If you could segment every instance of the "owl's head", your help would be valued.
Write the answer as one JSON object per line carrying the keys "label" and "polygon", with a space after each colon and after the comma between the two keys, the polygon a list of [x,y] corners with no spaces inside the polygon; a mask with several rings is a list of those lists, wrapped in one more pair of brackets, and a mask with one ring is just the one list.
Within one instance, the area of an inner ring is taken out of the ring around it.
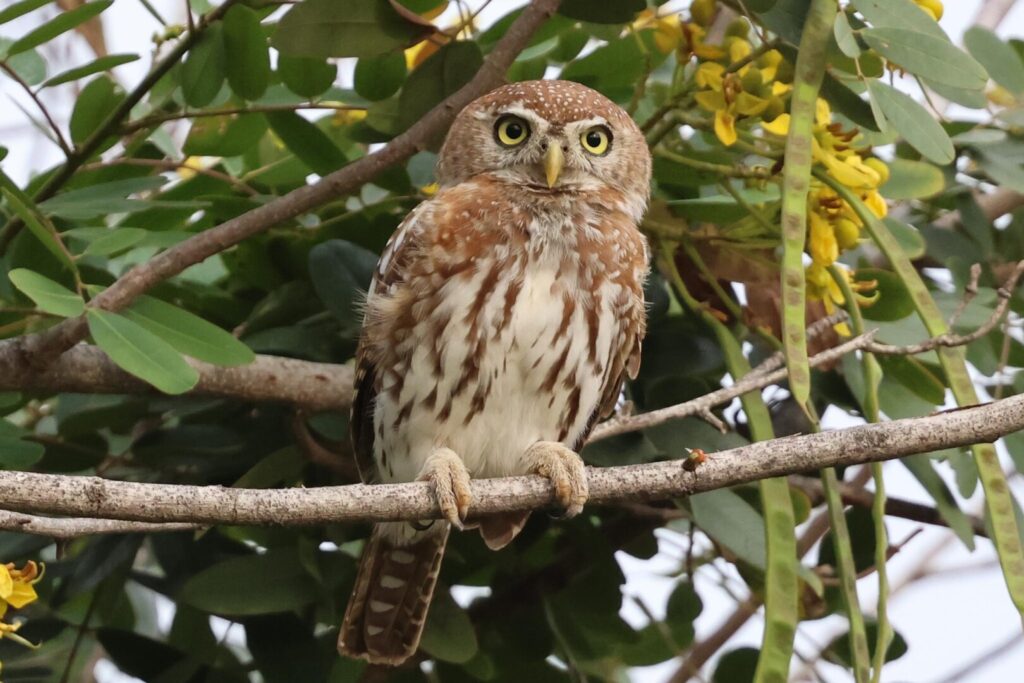
{"label": "owl's head", "polygon": [[651,171],[650,155],[642,132],[626,112],[601,94],[585,86],[570,81],[542,80],[513,83],[499,88],[476,100],[460,112],[450,130],[440,153],[437,172],[439,182],[444,186],[456,185],[482,173],[490,173],[517,186],[538,192],[587,191],[613,187],[631,196],[648,197]]}

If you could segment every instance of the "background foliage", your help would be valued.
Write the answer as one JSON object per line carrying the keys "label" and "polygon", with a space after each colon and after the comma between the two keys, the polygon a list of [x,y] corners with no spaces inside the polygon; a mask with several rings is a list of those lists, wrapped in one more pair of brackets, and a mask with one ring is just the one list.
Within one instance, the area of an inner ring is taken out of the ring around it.
{"label": "background foliage", "polygon": [[[640,377],[626,391],[636,413],[706,394],[780,348],[791,362],[791,386],[717,413],[735,428],[724,434],[693,418],[594,444],[584,454],[593,465],[639,463],[813,430],[826,410],[869,421],[923,415],[942,406],[1019,393],[1024,352],[1017,329],[998,329],[965,348],[905,358],[848,357],[836,367],[801,373],[801,359],[851,333],[879,327],[881,341],[904,344],[939,334],[960,302],[971,264],[982,263],[980,289],[954,326],[968,332],[990,317],[999,284],[1024,253],[1024,214],[1009,215],[1024,190],[1024,43],[973,27],[959,49],[936,23],[943,6],[936,0],[756,0],[657,4],[566,0],[506,73],[509,81],[559,76],[593,86],[628,109],[647,133],[655,160],[654,198],[645,226],[658,264],[648,284],[649,330]],[[199,377],[185,356],[224,366],[245,365],[257,352],[336,364],[350,361],[360,323],[353,307],[387,238],[410,209],[432,193],[436,143],[363,187],[187,270],[115,314],[86,304],[130,268],[173,245],[328,174],[402,132],[471,78],[519,10],[482,25],[470,7],[434,0],[193,3],[189,26],[161,23],[152,55],[96,53],[96,59],[59,72],[49,66],[54,47],[76,32],[88,38],[120,3],[20,0],[0,11],[0,70],[41,104],[24,112],[67,158],[19,185],[1,168],[0,337],[12,339],[86,312],[91,342],[164,395],[0,393],[0,466],[6,469],[98,475],[117,479],[252,487],[315,486],[349,482],[346,415],[187,395]],[[441,582],[480,590],[438,591],[421,649],[426,666],[396,672],[390,680],[626,680],[629,670],[686,655],[698,669],[710,655],[694,645],[694,621],[704,608],[693,574],[729,575],[751,614],[767,602],[764,647],[728,649],[705,674],[713,681],[786,680],[798,624],[840,614],[850,631],[820,649],[829,671],[868,681],[908,648],[885,617],[887,540],[881,466],[875,466],[875,502],[843,508],[838,471],[711,492],[665,507],[596,508],[568,523],[537,515],[512,547],[490,554],[473,535],[454,536]],[[4,617],[35,650],[0,635],[5,681],[85,681],[100,657],[142,681],[343,681],[382,675],[335,656],[336,626],[350,591],[364,527],[294,529],[216,528],[204,532],[118,535],[64,541],[0,532],[0,561],[47,563],[37,599]],[[1017,514],[993,450],[912,456],[901,462],[933,499],[934,515],[971,550],[984,530],[995,536],[1013,600],[1024,607]],[[614,552],[650,559],[660,538],[684,547],[666,605],[640,605],[650,619],[639,627],[621,618],[623,573]],[[168,60],[167,73],[126,87],[109,70],[134,60]],[[77,99],[69,121],[57,124],[41,106],[46,92],[73,88]],[[845,305],[854,320],[804,342],[804,326]],[[805,524],[799,545],[793,527],[824,513],[833,527],[819,546]],[[962,510],[981,482],[989,494],[984,524]],[[782,159],[795,138],[809,143],[809,165]],[[880,600],[862,613],[857,588],[878,580]],[[1024,465],[1019,434],[1005,440],[1015,468]],[[27,33],[4,32],[22,14],[38,19]],[[790,215],[805,216],[809,230],[782,231]],[[790,193],[792,184],[813,174],[809,197]],[[993,213],[992,197],[1011,198],[1009,209]],[[787,270],[796,300],[779,287]]]}

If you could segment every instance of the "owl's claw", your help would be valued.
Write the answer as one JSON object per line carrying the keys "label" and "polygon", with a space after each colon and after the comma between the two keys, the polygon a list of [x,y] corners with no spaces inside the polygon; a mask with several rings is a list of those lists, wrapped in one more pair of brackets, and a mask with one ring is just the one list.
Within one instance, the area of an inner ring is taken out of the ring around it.
{"label": "owl's claw", "polygon": [[433,485],[436,499],[444,517],[448,522],[460,530],[464,528],[464,524],[472,499],[469,474],[461,458],[449,448],[436,448],[427,459],[418,478],[419,481],[430,481]]}
{"label": "owl's claw", "polygon": [[577,453],[560,443],[541,441],[530,446],[525,453],[525,457],[530,466],[531,471],[550,480],[555,490],[556,499],[564,509],[564,517],[570,518],[580,513],[589,496],[588,481],[583,460]]}

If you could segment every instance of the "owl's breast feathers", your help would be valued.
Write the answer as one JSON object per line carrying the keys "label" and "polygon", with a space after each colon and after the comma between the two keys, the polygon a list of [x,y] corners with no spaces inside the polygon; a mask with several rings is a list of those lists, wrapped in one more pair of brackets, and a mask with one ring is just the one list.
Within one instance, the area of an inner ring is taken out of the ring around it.
{"label": "owl's breast feathers", "polygon": [[412,480],[431,446],[446,445],[460,453],[474,477],[521,473],[515,456],[536,440],[560,441],[573,448],[581,444],[598,418],[612,411],[625,375],[636,376],[645,321],[642,287],[648,260],[646,244],[636,225],[636,203],[611,187],[584,193],[539,194],[485,175],[447,189],[420,206],[402,224],[384,252],[370,292],[359,353],[353,432],[364,478],[375,458],[378,475],[389,481]]}

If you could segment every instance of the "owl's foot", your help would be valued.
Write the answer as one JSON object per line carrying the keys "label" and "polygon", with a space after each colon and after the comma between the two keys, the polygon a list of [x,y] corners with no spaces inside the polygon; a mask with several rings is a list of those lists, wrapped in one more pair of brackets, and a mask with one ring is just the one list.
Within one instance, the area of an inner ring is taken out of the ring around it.
{"label": "owl's foot", "polygon": [[530,466],[530,471],[549,479],[554,486],[556,499],[565,509],[564,517],[572,517],[580,513],[589,496],[588,481],[583,460],[577,453],[560,443],[541,441],[530,446],[525,453],[525,457]]}
{"label": "owl's foot", "polygon": [[434,488],[435,496],[445,519],[458,529],[462,529],[472,500],[469,474],[461,458],[449,448],[436,448],[426,460],[417,480],[431,482]]}

